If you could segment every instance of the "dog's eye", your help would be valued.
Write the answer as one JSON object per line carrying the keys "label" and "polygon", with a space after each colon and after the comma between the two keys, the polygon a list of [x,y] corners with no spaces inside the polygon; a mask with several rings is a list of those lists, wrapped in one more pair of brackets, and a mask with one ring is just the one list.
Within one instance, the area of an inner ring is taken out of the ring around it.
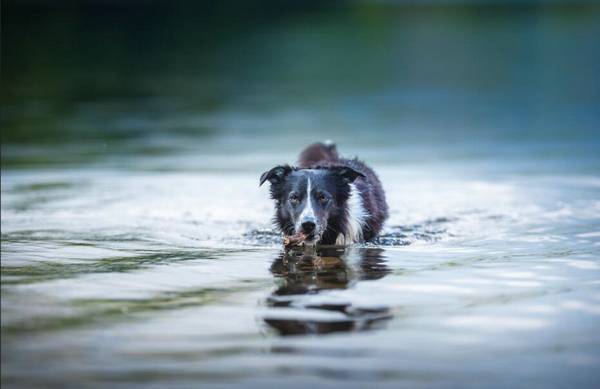
{"label": "dog's eye", "polygon": [[289,199],[290,203],[294,204],[294,205],[298,203],[299,202],[299,198],[297,194],[292,193],[291,195],[290,193]]}
{"label": "dog's eye", "polygon": [[322,193],[317,195],[317,198],[320,203],[323,204],[327,203],[328,199],[328,197]]}

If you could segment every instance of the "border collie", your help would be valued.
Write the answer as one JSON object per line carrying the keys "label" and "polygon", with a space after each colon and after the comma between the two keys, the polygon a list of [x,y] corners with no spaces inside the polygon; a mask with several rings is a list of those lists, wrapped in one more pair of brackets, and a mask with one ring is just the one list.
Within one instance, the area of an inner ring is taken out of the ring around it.
{"label": "border collie", "polygon": [[334,144],[315,143],[309,146],[300,154],[297,167],[286,165],[277,166],[262,174],[260,178],[260,186],[267,180],[271,183],[270,191],[271,197],[275,202],[275,224],[286,236],[301,233],[307,236],[305,244],[342,245],[364,242],[376,237],[388,215],[388,209],[383,188],[374,171],[357,159],[348,159],[340,158]]}

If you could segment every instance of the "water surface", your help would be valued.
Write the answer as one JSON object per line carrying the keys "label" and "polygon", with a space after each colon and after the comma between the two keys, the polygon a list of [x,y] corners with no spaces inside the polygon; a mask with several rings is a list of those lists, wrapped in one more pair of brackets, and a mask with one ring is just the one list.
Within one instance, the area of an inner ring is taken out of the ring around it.
{"label": "water surface", "polygon": [[[206,25],[193,36],[194,17],[150,8],[140,14],[122,9],[112,17],[153,21],[134,32],[159,48],[144,52],[126,27],[111,30],[100,16],[73,27],[81,10],[55,11],[41,23],[32,23],[28,36],[64,43],[55,46],[37,45],[22,35],[11,35],[10,44],[30,49],[10,57],[7,69],[15,77],[3,88],[2,123],[2,384],[11,387],[268,387],[367,387],[596,387],[600,379],[600,162],[598,64],[599,10],[592,5],[461,6],[380,6],[361,4],[277,15],[279,23],[265,23],[262,15],[228,29]],[[258,176],[277,163],[292,162],[308,141],[335,139],[342,155],[360,155],[378,171],[384,185],[392,215],[377,241],[352,247],[283,252],[280,236],[271,227],[272,206],[266,187],[258,188]],[[64,56],[73,45],[82,58]],[[102,62],[89,60],[99,53],[109,53]],[[212,39],[198,43],[208,30]]]}

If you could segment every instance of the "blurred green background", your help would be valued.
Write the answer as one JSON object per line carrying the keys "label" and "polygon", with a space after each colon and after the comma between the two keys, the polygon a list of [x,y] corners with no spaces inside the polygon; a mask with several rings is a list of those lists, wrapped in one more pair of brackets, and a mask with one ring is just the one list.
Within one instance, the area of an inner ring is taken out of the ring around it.
{"label": "blurred green background", "polygon": [[522,150],[522,155],[557,153],[562,157],[594,159],[590,169],[597,167],[596,154],[600,116],[600,6],[595,2],[559,1],[347,1],[257,2],[235,1],[209,2],[157,1],[15,1],[2,1],[2,72],[1,115],[3,167],[40,166],[112,161],[115,157],[158,156],[249,150],[264,152],[298,149],[303,142],[331,138],[352,148],[363,147],[381,151],[382,156],[417,150],[445,150],[457,146],[462,154]]}

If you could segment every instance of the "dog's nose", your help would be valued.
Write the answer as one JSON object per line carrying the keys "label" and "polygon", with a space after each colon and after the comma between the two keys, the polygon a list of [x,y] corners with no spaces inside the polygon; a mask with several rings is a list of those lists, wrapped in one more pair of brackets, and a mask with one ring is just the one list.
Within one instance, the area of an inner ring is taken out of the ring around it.
{"label": "dog's nose", "polygon": [[303,231],[305,234],[309,234],[313,232],[315,229],[316,228],[316,224],[312,221],[307,221],[302,223],[302,227]]}

